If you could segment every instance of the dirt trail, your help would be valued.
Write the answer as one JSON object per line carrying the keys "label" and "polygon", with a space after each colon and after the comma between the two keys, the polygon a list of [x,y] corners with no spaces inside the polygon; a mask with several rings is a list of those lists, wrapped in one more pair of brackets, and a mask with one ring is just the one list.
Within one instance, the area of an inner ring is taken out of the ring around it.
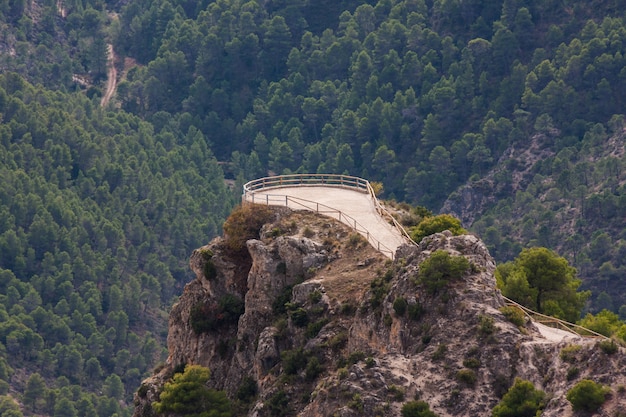
{"label": "dirt trail", "polygon": [[107,80],[106,85],[105,92],[101,100],[101,106],[103,107],[107,106],[115,91],[117,84],[117,71],[115,67],[115,57],[112,44],[107,44]]}

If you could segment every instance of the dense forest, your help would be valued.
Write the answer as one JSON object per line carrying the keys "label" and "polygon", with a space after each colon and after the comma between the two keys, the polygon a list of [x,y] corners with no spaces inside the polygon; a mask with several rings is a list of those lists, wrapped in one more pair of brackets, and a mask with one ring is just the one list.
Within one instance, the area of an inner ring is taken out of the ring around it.
{"label": "dense forest", "polygon": [[23,402],[29,412],[48,415],[128,415],[130,410],[118,401],[128,401],[143,377],[164,359],[168,307],[191,276],[186,262],[191,251],[218,233],[222,220],[233,206],[232,193],[225,187],[221,170],[201,133],[191,130],[184,144],[165,132],[155,133],[152,126],[127,113],[106,111],[82,94],[58,93],[28,84],[15,74],[0,76],[1,145],[0,222],[0,341],[2,345],[0,364],[1,391],[5,394],[10,387],[24,392]]}
{"label": "dense forest", "polygon": [[[499,263],[514,259],[525,246],[552,247],[577,267],[585,288],[591,289],[590,312],[606,308],[617,312],[626,301],[626,247],[623,224],[626,213],[625,127],[626,67],[626,15],[617,0],[505,0],[486,2],[471,0],[341,0],[199,1],[1,0],[0,9],[0,339],[0,391],[22,397],[24,415],[129,415],[131,394],[142,378],[163,360],[168,308],[191,276],[186,263],[191,251],[220,233],[222,222],[236,203],[242,182],[271,173],[313,172],[354,174],[384,184],[383,198],[422,205],[436,212],[447,208],[464,219],[464,226],[482,236]],[[102,108],[109,43],[114,50],[119,77],[115,98]],[[461,208],[468,193],[485,197],[469,214]],[[3,415],[20,415],[7,396],[0,403]]]}

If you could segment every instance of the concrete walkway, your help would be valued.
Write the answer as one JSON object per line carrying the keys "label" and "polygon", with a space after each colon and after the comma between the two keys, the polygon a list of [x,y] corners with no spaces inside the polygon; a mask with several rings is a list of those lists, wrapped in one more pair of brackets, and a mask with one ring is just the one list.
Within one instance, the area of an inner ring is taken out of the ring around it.
{"label": "concrete walkway", "polygon": [[369,194],[352,189],[345,188],[318,186],[297,186],[293,187],[274,188],[256,191],[247,194],[246,198],[248,202],[271,205],[287,206],[296,210],[304,209],[321,213],[339,220],[357,230],[370,241],[373,246],[392,259],[396,250],[401,244],[408,243],[400,231],[378,214],[375,204]]}

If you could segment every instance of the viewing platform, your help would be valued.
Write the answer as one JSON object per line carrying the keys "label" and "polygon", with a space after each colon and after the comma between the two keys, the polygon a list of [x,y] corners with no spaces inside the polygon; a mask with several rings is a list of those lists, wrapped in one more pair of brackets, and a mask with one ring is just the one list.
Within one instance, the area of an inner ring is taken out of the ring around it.
{"label": "viewing platform", "polygon": [[261,204],[275,206],[284,206],[297,210],[310,210],[334,218],[349,226],[365,237],[373,247],[392,259],[398,247],[405,243],[414,244],[404,229],[379,202],[369,182],[361,178],[350,176],[326,174],[295,174],[262,178],[246,183],[243,188],[242,202]]}

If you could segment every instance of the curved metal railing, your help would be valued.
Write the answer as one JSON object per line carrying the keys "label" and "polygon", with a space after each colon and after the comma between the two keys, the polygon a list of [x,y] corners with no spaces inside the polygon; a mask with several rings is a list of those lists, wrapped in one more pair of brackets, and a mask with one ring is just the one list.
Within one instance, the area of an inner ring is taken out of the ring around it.
{"label": "curved metal railing", "polygon": [[369,192],[368,187],[371,188],[368,181],[358,177],[334,174],[292,174],[288,175],[284,175],[265,177],[254,180],[243,185],[243,195],[245,196],[249,193],[260,190],[265,190],[275,188],[291,187],[310,186],[324,186],[355,189],[365,193]]}
{"label": "curved metal railing", "polygon": [[[374,190],[369,181],[358,177],[333,174],[293,174],[260,178],[244,184],[243,189],[242,202],[247,202],[270,205],[283,205],[288,206],[290,202],[311,211],[327,215],[336,214],[338,220],[365,236],[370,244],[378,250],[393,259],[395,253],[372,236],[369,232],[352,217],[339,210],[320,203],[300,198],[277,194],[264,194],[262,198],[255,198],[254,192],[264,190],[287,187],[316,186],[325,186],[351,189],[369,194],[379,215],[387,220],[398,230],[408,243],[418,246],[403,227],[382,205],[376,196]],[[606,340],[611,338],[581,326],[536,312],[508,298],[503,296],[506,304],[520,309],[530,320],[573,333],[582,337],[588,337]]]}
{"label": "curved metal railing", "polygon": [[399,231],[408,243],[418,247],[418,244],[412,239],[408,233],[400,223],[396,220],[394,216],[385,209],[380,203],[375,194],[375,192],[368,180],[367,185],[368,192],[373,201],[375,205],[376,210],[381,217],[388,219],[393,226]]}
{"label": "curved metal railing", "polygon": [[391,225],[396,228],[408,243],[415,244],[404,229],[396,220],[379,202],[369,181],[358,177],[334,174],[293,174],[260,178],[244,184],[243,189],[242,202],[248,202],[260,204],[289,206],[290,202],[305,209],[328,215],[332,214],[336,215],[338,220],[352,228],[364,236],[373,247],[393,259],[395,252],[376,239],[372,234],[355,219],[342,211],[320,203],[300,198],[279,194],[266,194],[256,198],[254,192],[287,187],[317,186],[334,187],[350,189],[369,194],[379,215],[389,220]]}
{"label": "curved metal railing", "polygon": [[502,295],[507,305],[518,308],[532,321],[540,323],[557,329],[564,330],[582,337],[596,338],[606,340],[611,339],[611,338],[589,329],[579,325],[572,323],[550,316],[539,313],[532,310]]}

